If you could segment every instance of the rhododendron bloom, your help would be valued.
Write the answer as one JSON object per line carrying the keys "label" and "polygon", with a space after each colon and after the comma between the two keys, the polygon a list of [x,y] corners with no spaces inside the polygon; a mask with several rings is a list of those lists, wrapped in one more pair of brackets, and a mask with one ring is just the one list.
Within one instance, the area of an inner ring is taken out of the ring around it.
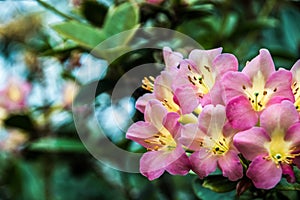
{"label": "rhododendron bloom", "polygon": [[294,104],[299,113],[300,113],[300,60],[298,60],[293,66],[291,70],[292,74],[293,74],[292,89],[295,98],[295,102]]}
{"label": "rhododendron bloom", "polygon": [[136,141],[149,150],[142,157],[140,161],[140,170],[142,174],[152,180],[157,178],[162,175],[165,170],[172,174],[186,175],[190,169],[189,159],[185,153],[185,151],[178,141],[180,130],[180,126],[178,121],[179,115],[175,113],[168,113],[167,109],[157,100],[150,100],[146,106],[144,116],[146,121],[141,121],[133,124],[127,131],[126,138]]}
{"label": "rhododendron bloom", "polygon": [[275,67],[271,56],[267,49],[261,49],[259,55],[249,62],[241,72],[228,72],[223,76],[222,81],[225,90],[224,95],[225,102],[227,103],[226,109],[227,117],[234,128],[241,130],[249,129],[259,122],[258,121],[261,112],[267,107],[275,103],[279,103],[284,100],[294,100],[294,96],[291,89],[292,74],[289,71],[282,69],[275,71]]}
{"label": "rhododendron bloom", "polygon": [[243,170],[238,154],[239,153],[233,145],[232,139],[236,131],[233,130],[228,124],[226,118],[225,107],[221,105],[206,105],[199,116],[198,125],[192,124],[185,125],[182,129],[182,136],[180,139],[181,143],[185,145],[190,149],[195,151],[189,158],[192,166],[192,170],[201,178],[205,177],[216,170],[217,166],[222,170],[224,176],[233,181],[237,180],[243,176]]}
{"label": "rhododendron bloom", "polygon": [[250,164],[246,174],[254,183],[255,187],[263,189],[269,189],[275,187],[277,183],[281,180],[282,174],[287,175],[287,179],[290,183],[295,181],[293,170],[291,165],[296,157],[299,156],[300,138],[300,125],[298,113],[291,101],[282,101],[281,103],[272,105],[266,108],[264,112],[261,114],[260,121],[260,127],[253,127],[250,129],[237,133],[234,137],[234,144],[246,159],[252,161]]}
{"label": "rhododendron bloom", "polygon": [[222,98],[222,94],[221,86],[219,80],[225,72],[232,71],[237,71],[238,67],[238,63],[236,58],[231,54],[226,54],[228,53],[221,54],[223,48],[216,48],[218,49],[206,50],[193,50],[190,54],[188,59],[181,62],[179,71],[175,80],[172,86],[176,96],[179,103],[183,101],[186,108],[187,112],[192,112],[200,103],[203,107],[208,104],[223,104]]}
{"label": "rhododendron bloom", "polygon": [[5,87],[0,92],[0,106],[4,108],[9,111],[14,111],[22,109],[26,107],[26,103],[27,97],[28,96],[31,89],[31,85],[29,83],[22,81],[18,79],[11,79]]}

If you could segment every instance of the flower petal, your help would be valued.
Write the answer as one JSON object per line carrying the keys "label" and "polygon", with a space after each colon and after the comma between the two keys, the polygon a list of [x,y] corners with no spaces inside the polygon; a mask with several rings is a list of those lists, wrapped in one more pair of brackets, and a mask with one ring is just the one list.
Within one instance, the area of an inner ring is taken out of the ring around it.
{"label": "flower petal", "polygon": [[225,107],[221,105],[214,106],[212,105],[206,105],[200,114],[198,122],[199,128],[205,132],[210,136],[217,139],[220,135],[221,132],[222,134],[222,130],[225,123],[226,119]]}
{"label": "flower petal", "polygon": [[222,83],[223,91],[224,89],[223,98],[226,104],[227,103],[233,98],[238,96],[245,95],[243,87],[246,86],[244,87],[248,88],[252,86],[251,82],[249,78],[246,74],[239,72],[227,72],[222,78],[220,82]]}
{"label": "flower petal", "polygon": [[148,93],[146,94],[145,94],[137,99],[135,107],[136,107],[136,109],[143,113],[145,112],[145,108],[149,101],[155,99],[155,97],[153,93]]}
{"label": "flower petal", "polygon": [[166,108],[162,105],[160,101],[156,100],[150,100],[145,109],[145,111],[144,115],[145,121],[150,123],[158,129],[156,130],[160,130],[162,129],[162,125],[163,119],[167,113],[167,112]]}
{"label": "flower petal", "polygon": [[272,160],[266,160],[261,156],[256,157],[249,166],[248,170],[246,174],[253,182],[256,188],[263,189],[270,189],[274,187],[278,184],[281,179],[282,173],[282,169],[275,164]]}
{"label": "flower petal", "polygon": [[265,88],[269,88],[272,90],[276,90],[275,94],[274,92],[271,98],[275,96],[281,96],[292,101],[294,101],[294,96],[291,88],[292,80],[292,74],[291,72],[284,69],[281,69],[271,74],[265,85]]}
{"label": "flower petal", "polygon": [[197,124],[186,124],[188,125],[184,125],[181,129],[181,137],[179,138],[179,142],[191,150],[196,151],[200,150],[202,148],[200,144],[203,142],[203,138],[207,135],[199,129]]}
{"label": "flower petal", "polygon": [[217,156],[212,155],[209,151],[208,153],[207,150],[203,148],[202,149],[193,153],[189,158],[192,166],[192,170],[201,178],[203,178],[207,176],[211,173],[215,171],[217,166]]}
{"label": "flower petal", "polygon": [[168,68],[173,67],[177,67],[182,59],[183,59],[183,57],[181,53],[172,51],[172,49],[168,47],[164,47],[163,49],[163,53],[164,61],[167,69]]}
{"label": "flower petal", "polygon": [[275,104],[268,107],[264,110],[260,117],[260,124],[268,133],[272,133],[273,131],[274,130],[280,128],[284,132],[286,132],[291,125],[299,121],[299,116],[297,111],[295,107],[292,102],[288,101],[284,100],[286,101],[283,101],[279,104]]}
{"label": "flower petal", "polygon": [[300,81],[300,59],[292,66],[291,71],[293,75],[293,81]]}
{"label": "flower petal", "polygon": [[222,50],[222,48],[215,48],[217,49],[205,50],[200,50],[198,49],[192,50],[190,54],[189,55],[189,59],[193,60],[198,68],[200,68],[200,69],[205,66],[210,67],[211,67],[213,61],[215,57],[221,54]]}
{"label": "flower petal", "polygon": [[147,148],[150,147],[148,143],[144,143],[146,142],[144,140],[151,137],[158,132],[157,128],[155,127],[151,124],[147,122],[144,122],[140,121],[131,125],[128,130],[126,134],[126,138],[134,141],[138,143]]}
{"label": "flower petal", "polygon": [[219,166],[223,173],[223,176],[228,177],[229,180],[234,181],[238,180],[238,179],[242,178],[243,174],[243,168],[237,153],[236,151],[229,150],[225,155],[219,158],[218,162]]}
{"label": "flower petal", "polygon": [[189,159],[186,154],[182,147],[179,144],[176,149],[173,152],[168,158],[168,159],[170,163],[167,167],[166,169],[170,174],[175,175],[185,175],[190,171],[191,167]]}
{"label": "flower petal", "polygon": [[140,160],[140,172],[150,180],[153,180],[161,176],[165,170],[166,167],[168,163],[165,163],[165,161],[169,155],[170,153],[171,152],[157,151],[151,151],[144,153]]}
{"label": "flower petal", "polygon": [[268,77],[275,71],[275,67],[271,56],[268,50],[266,49],[261,49],[259,55],[257,56],[253,59],[247,64],[246,65],[242,71],[244,73],[248,75],[251,79],[252,81],[255,76],[256,76],[259,71],[261,72],[263,76],[265,81],[267,81]]}
{"label": "flower petal", "polygon": [[226,53],[224,53],[219,55],[213,60],[212,67],[212,69],[213,67],[215,72],[216,70],[217,78],[220,78],[224,74],[229,71],[237,71],[238,69],[238,61],[236,57],[234,55]]}
{"label": "flower petal", "polygon": [[294,183],[296,180],[295,175],[293,169],[291,165],[284,164],[282,165],[281,166],[282,170],[282,174],[287,176],[286,177],[286,178],[289,183]]}
{"label": "flower petal", "polygon": [[173,137],[174,138],[176,139],[180,137],[180,132],[181,127],[179,122],[178,121],[180,117],[181,116],[177,113],[171,112],[172,113],[167,113],[167,114],[163,120],[163,124],[166,129],[170,132]]}
{"label": "flower petal", "polygon": [[231,124],[233,128],[240,130],[245,130],[250,128],[256,125],[258,121],[258,115],[253,109],[251,104],[250,104],[248,99],[244,96],[239,96],[234,98],[229,101],[226,107],[226,115],[230,124]]}
{"label": "flower petal", "polygon": [[291,142],[291,146],[294,147],[299,146],[300,144],[300,122],[299,122],[297,123],[296,123],[290,127],[289,128],[287,131],[284,139],[287,141]]}
{"label": "flower petal", "polygon": [[190,86],[186,86],[184,87],[180,87],[175,90],[174,95],[174,102],[175,102],[180,106],[181,112],[182,114],[186,114],[191,113],[197,108],[200,102],[199,103],[199,99],[194,89]]}
{"label": "flower petal", "polygon": [[260,155],[268,155],[268,150],[263,146],[267,143],[271,141],[271,140],[270,136],[266,133],[264,129],[260,127],[254,127],[250,129],[236,134],[233,139],[235,147],[241,152],[246,159],[251,160]]}

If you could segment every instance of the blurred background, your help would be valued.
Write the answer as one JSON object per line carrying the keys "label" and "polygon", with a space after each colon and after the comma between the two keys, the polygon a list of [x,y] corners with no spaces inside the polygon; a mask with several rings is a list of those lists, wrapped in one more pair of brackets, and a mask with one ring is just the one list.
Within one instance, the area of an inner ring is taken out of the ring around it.
{"label": "blurred background", "polygon": [[[131,141],[125,139],[126,130],[133,121],[143,120],[143,116],[134,109],[135,99],[147,92],[140,88],[136,89],[131,96],[123,96],[111,102],[112,90],[121,76],[136,66],[148,63],[163,63],[161,49],[141,49],[129,52],[112,61],[110,56],[121,51],[118,47],[127,47],[132,40],[135,32],[106,51],[96,55],[90,53],[99,43],[120,32],[139,27],[160,27],[178,31],[194,39],[205,49],[223,47],[223,52],[235,54],[242,69],[246,62],[256,56],[260,48],[267,48],[272,55],[277,68],[282,67],[288,69],[300,58],[300,1],[257,0],[251,1],[227,0],[139,0],[132,1],[112,0],[38,0],[18,1],[0,1],[0,199],[58,200],[63,199],[146,199],[164,199],[168,200],[191,199],[234,199],[235,192],[215,193],[201,186],[201,182],[193,173],[184,177],[165,174],[157,180],[151,182],[139,174],[117,171],[100,162],[89,153],[80,139],[76,130],[73,117],[72,102],[76,98],[78,104],[83,105],[88,101],[85,92],[91,84],[98,83],[97,89],[92,100],[92,106],[79,111],[88,117],[94,108],[97,120],[106,136],[120,148],[134,152],[145,152],[143,148]],[[267,193],[263,191],[245,192],[240,199],[299,199],[298,191],[273,191]],[[172,48],[186,55],[191,50],[181,41],[177,41]],[[93,123],[84,123],[84,129],[87,135],[96,135]],[[84,76],[82,68],[92,72],[93,76]],[[111,120],[113,115],[120,117],[117,125]],[[156,46],[165,46],[160,40]]]}

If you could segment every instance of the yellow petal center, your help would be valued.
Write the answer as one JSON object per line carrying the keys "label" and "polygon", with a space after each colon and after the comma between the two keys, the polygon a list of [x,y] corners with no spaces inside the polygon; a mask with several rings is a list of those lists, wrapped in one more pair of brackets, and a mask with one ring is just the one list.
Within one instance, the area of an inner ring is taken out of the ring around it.
{"label": "yellow petal center", "polygon": [[[227,139],[222,136],[218,137],[220,138],[215,139],[211,137],[206,137],[203,142],[200,143],[200,146],[205,148],[209,150],[207,151],[210,152],[214,154],[215,155],[222,155],[226,154],[229,149],[229,147],[230,143],[228,139]],[[220,135],[222,135],[221,133]]]}
{"label": "yellow petal center", "polygon": [[293,153],[293,152],[295,149],[291,147],[291,146],[290,142],[285,141],[284,138],[285,135],[283,130],[278,128],[276,129],[275,129],[271,136],[271,142],[267,144],[266,143],[266,147],[269,151],[269,155],[264,158],[268,160],[273,160],[278,166],[281,164],[292,164],[294,158],[300,154],[298,154]]}
{"label": "yellow petal center", "polygon": [[260,111],[264,109],[269,100],[271,96],[271,95],[277,91],[277,88],[271,88],[273,89],[267,88],[265,88],[265,85],[266,81],[261,71],[257,71],[259,72],[253,78],[252,82],[252,86],[251,88],[249,87],[247,88],[246,86],[242,85],[242,89],[243,89],[245,94],[247,95],[248,99],[252,106],[255,111]]}
{"label": "yellow petal center", "polygon": [[168,150],[172,150],[176,148],[177,144],[174,139],[170,133],[167,129],[163,127],[159,132],[155,134],[151,137],[144,140],[144,142],[148,143],[152,147],[148,147],[147,151],[154,151],[163,150],[167,151]]}

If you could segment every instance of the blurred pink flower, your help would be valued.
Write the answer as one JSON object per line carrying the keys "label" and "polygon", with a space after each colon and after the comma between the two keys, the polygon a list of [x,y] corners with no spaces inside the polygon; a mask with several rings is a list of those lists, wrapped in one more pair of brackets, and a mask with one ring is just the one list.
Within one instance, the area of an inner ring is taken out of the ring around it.
{"label": "blurred pink flower", "polygon": [[8,82],[6,86],[1,90],[0,91],[0,106],[9,111],[17,111],[26,108],[27,98],[31,90],[31,86],[29,83],[17,78],[11,78]]}
{"label": "blurred pink flower", "polygon": [[[300,125],[298,113],[291,101],[282,101],[281,103],[272,105],[266,108],[261,115],[260,120],[260,127],[253,127],[245,131],[237,133],[234,137],[234,144],[246,159],[252,161],[250,164],[246,174],[254,183],[255,187],[263,189],[270,189],[276,186],[277,183],[281,180],[282,174],[287,175],[287,180],[290,182],[295,182],[295,178],[292,166],[295,158],[300,155],[299,153],[300,141]],[[300,163],[296,162],[297,166],[300,167]]]}
{"label": "blurred pink flower", "polygon": [[2,137],[0,141],[0,148],[1,150],[11,152],[18,151],[21,146],[28,140],[28,136],[23,132],[17,129],[7,129],[9,130],[5,130],[5,136]]}

